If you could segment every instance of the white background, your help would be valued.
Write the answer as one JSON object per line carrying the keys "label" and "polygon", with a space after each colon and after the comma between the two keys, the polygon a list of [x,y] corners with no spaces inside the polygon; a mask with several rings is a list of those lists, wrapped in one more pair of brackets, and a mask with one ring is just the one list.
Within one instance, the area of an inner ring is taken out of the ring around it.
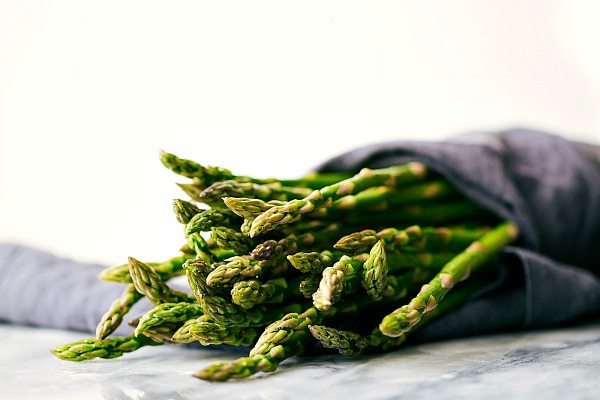
{"label": "white background", "polygon": [[183,243],[183,235],[171,212],[171,199],[180,195],[174,183],[177,179],[156,160],[160,148],[211,164],[221,164],[240,174],[296,176],[329,156],[362,144],[389,139],[439,139],[455,133],[520,125],[548,130],[578,140],[600,142],[600,3],[596,1],[367,1],[361,2],[295,1],[46,1],[0,0],[0,239],[30,244],[68,256],[111,263],[123,262],[128,254],[147,260],[167,258]]}

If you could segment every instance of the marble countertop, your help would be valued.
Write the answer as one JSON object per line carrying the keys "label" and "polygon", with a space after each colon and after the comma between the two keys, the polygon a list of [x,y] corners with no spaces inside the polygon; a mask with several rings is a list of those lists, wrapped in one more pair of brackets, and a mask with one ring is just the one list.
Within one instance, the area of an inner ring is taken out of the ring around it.
{"label": "marble countertop", "polygon": [[330,399],[396,399],[402,397],[416,399],[532,399],[597,398],[600,372],[600,321],[580,326],[551,330],[498,335],[424,344],[405,348],[385,355],[350,359],[334,356],[289,359],[275,374],[257,376],[245,381],[222,383],[203,382],[190,376],[192,372],[215,361],[238,358],[239,354],[224,350],[193,349],[182,346],[166,346],[147,348],[114,360],[97,360],[85,363],[68,363],[54,358],[47,350],[53,346],[82,338],[80,333],[0,325],[0,399],[108,399],[112,400],[123,399],[289,399],[293,398]]}

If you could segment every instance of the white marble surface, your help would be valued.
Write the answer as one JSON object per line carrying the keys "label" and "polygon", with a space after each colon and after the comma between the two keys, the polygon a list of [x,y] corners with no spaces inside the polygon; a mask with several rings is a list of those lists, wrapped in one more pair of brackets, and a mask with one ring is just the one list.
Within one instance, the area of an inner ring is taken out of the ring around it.
{"label": "white marble surface", "polygon": [[289,399],[293,398],[330,399],[395,399],[403,396],[412,400],[433,398],[440,399],[555,399],[597,398],[600,373],[600,322],[553,330],[491,336],[425,344],[406,348],[386,355],[349,360],[335,356],[289,360],[274,374],[258,376],[243,382],[209,383],[189,377],[192,372],[214,361],[235,358],[237,354],[220,350],[191,349],[180,346],[146,348],[116,360],[97,360],[85,363],[68,363],[56,359],[47,351],[52,346],[81,338],[78,333],[0,325],[0,399],[112,399]]}

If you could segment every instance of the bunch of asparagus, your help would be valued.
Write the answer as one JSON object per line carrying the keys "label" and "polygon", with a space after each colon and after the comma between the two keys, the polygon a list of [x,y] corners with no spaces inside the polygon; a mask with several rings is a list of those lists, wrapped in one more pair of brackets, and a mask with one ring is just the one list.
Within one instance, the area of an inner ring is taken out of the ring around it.
{"label": "bunch of asparagus", "polygon": [[[409,335],[435,317],[458,307],[485,282],[484,267],[493,262],[502,248],[517,237],[517,228],[512,222],[500,222],[492,215],[463,197],[446,181],[422,164],[417,162],[380,169],[363,169],[358,174],[332,173],[312,174],[296,180],[259,179],[235,175],[225,168],[204,166],[168,153],[161,153],[161,161],[166,167],[191,181],[179,185],[192,200],[174,200],[175,217],[184,227],[185,243],[173,258],[159,263],[146,263],[130,257],[127,264],[105,269],[99,278],[125,285],[122,295],[114,301],[97,326],[96,337],[57,347],[51,351],[61,359],[75,361],[117,357],[145,346],[198,342],[205,345],[253,346],[248,357],[209,366],[194,374],[201,379],[219,381],[272,371],[287,358],[313,351],[337,351],[344,355],[391,350],[401,345]],[[127,337],[109,337],[122,322],[135,303],[145,296],[155,307],[130,322],[134,332]],[[169,279],[185,274],[189,283],[189,292],[178,291],[169,286]]]}

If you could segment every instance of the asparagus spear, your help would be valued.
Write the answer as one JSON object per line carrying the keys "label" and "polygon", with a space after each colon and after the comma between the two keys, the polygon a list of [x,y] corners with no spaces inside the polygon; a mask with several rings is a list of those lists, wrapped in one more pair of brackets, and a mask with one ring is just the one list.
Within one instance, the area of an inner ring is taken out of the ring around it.
{"label": "asparagus spear", "polygon": [[225,205],[235,214],[247,220],[252,220],[272,207],[279,205],[285,205],[284,201],[277,200],[265,201],[257,198],[237,197],[224,197],[222,199]]}
{"label": "asparagus spear", "polygon": [[[270,303],[281,303],[288,298],[299,295],[303,295],[303,291],[308,289],[302,285],[311,285],[306,280],[306,276],[290,277],[289,278],[281,277],[262,282],[256,279],[236,282],[231,291],[232,301],[236,304],[245,309],[249,309],[259,304]],[[320,278],[317,274],[316,286]],[[305,296],[307,299],[311,296]]]}
{"label": "asparagus spear", "polygon": [[[154,326],[144,330],[143,335],[147,337],[156,342],[163,343],[176,343],[172,338],[175,332],[177,332],[182,325],[181,323],[165,323],[160,325]],[[135,328],[139,323],[140,317],[129,322],[129,325]]]}
{"label": "asparagus spear", "polygon": [[354,354],[361,353],[367,349],[369,342],[367,338],[360,334],[355,332],[340,330],[321,325],[310,325],[309,330],[312,336],[319,341],[324,348],[332,349],[336,349],[340,354],[349,356]]}
{"label": "asparagus spear", "polygon": [[159,274],[153,271],[151,267],[129,256],[129,269],[133,284],[136,290],[154,304],[193,301],[190,296],[185,293],[173,290],[163,282]]}
{"label": "asparagus spear", "polygon": [[309,195],[301,199],[288,201],[285,205],[273,207],[254,219],[249,236],[254,237],[271,230],[279,225],[292,223],[300,219],[302,215],[312,212],[318,207],[347,195],[359,192],[370,187],[383,185],[391,187],[424,179],[427,174],[427,169],[422,163],[410,163],[405,165],[376,170],[364,169],[358,174],[353,177],[313,192]]}
{"label": "asparagus spear", "polygon": [[[338,241],[333,247],[337,250],[349,255],[359,254],[365,252],[381,239],[377,235],[377,231],[370,229],[352,233],[341,238]],[[408,241],[408,237],[397,234],[394,239],[399,240]],[[402,232],[404,231],[400,230],[398,231]]]}
{"label": "asparagus spear", "polygon": [[231,211],[224,209],[208,209],[194,215],[187,223],[185,230],[186,236],[199,232],[208,231],[212,228],[217,227],[222,227],[233,228],[239,225],[242,221]]}
{"label": "asparagus spear", "polygon": [[420,251],[424,250],[429,251],[442,249],[449,250],[462,250],[485,233],[486,229],[442,228],[427,227],[423,228],[418,225],[414,225],[405,229],[389,228],[384,229],[377,232],[373,230],[365,230],[347,235],[338,240],[334,248],[346,254],[358,254],[364,252],[379,240],[383,240],[387,250],[395,251],[399,250],[406,251]]}
{"label": "asparagus spear", "polygon": [[342,216],[343,221],[354,224],[363,224],[367,223],[372,226],[390,225],[390,223],[399,224],[430,224],[434,225],[439,224],[448,224],[472,219],[485,220],[493,217],[490,213],[472,202],[464,200],[457,200],[453,201],[443,202],[438,203],[434,202],[396,207],[385,212],[364,214],[364,212],[350,213]]}
{"label": "asparagus spear", "polygon": [[368,295],[375,300],[381,299],[384,290],[387,285],[388,267],[383,241],[379,240],[372,248],[368,257],[363,265],[362,280],[362,284]]}
{"label": "asparagus spear", "polygon": [[161,151],[160,158],[163,165],[175,173],[188,178],[193,178],[207,186],[212,183],[229,179],[231,179],[235,176],[229,170],[224,168],[211,166],[203,166],[191,160],[184,159],[180,158],[173,154]]}
{"label": "asparagus spear", "polygon": [[[364,263],[368,257],[365,253],[352,257],[344,255],[333,266],[324,269],[322,275],[318,290],[313,294],[313,303],[318,310],[328,310],[333,304],[339,300],[344,293],[352,293],[358,288],[359,280],[364,268]],[[415,268],[420,269],[437,269],[441,267],[454,257],[454,254],[446,253],[390,253],[386,255],[388,270],[391,273],[397,272],[403,269]]]}
{"label": "asparagus spear", "polygon": [[335,240],[339,236],[342,229],[340,225],[333,223],[322,229],[310,232],[295,234],[291,234],[278,241],[274,240],[267,240],[258,245],[251,253],[252,258],[259,260],[267,260],[272,258],[281,257],[296,253],[299,250],[303,250],[311,248],[316,245],[327,246]]}
{"label": "asparagus spear", "polygon": [[249,233],[251,226],[252,221],[247,219],[244,219],[244,220],[240,227],[240,232],[245,235],[249,236]]}
{"label": "asparagus spear", "polygon": [[446,264],[441,270],[429,283],[424,285],[419,293],[409,304],[397,309],[383,319],[380,325],[381,332],[387,336],[396,337],[408,332],[418,323],[424,314],[436,308],[455,283],[468,278],[469,274],[498,254],[501,249],[515,239],[518,234],[518,229],[513,222],[504,222],[484,235],[478,240],[472,243],[469,247]]}
{"label": "asparagus spear", "polygon": [[302,313],[291,313],[286,315],[281,319],[274,322],[268,326],[258,339],[255,345],[250,352],[250,356],[261,354],[268,354],[274,348],[283,344],[290,344],[296,342],[301,342],[307,338],[308,334],[308,326],[319,322],[322,318],[321,313],[314,308],[310,308]]}
{"label": "asparagus spear", "polygon": [[324,186],[330,185],[348,178],[352,176],[351,174],[343,172],[331,172],[327,173],[321,172],[319,173],[313,172],[303,176],[299,179],[285,180],[279,180],[282,184],[287,186],[304,187],[312,189],[318,189]]}
{"label": "asparagus spear", "polygon": [[[154,271],[160,275],[161,279],[165,281],[175,276],[182,275],[184,272],[182,266],[186,260],[187,260],[193,257],[189,254],[184,254],[173,258],[161,263],[147,263]],[[108,268],[102,271],[98,278],[108,282],[123,283],[131,283],[132,281],[129,272],[129,263],[117,266]]]}
{"label": "asparagus spear", "polygon": [[179,223],[183,224],[187,224],[195,215],[203,211],[197,206],[191,202],[179,199],[175,199],[173,202],[173,209],[176,217]]}
{"label": "asparagus spear", "polygon": [[224,207],[223,198],[232,197],[251,197],[263,200],[279,200],[286,201],[292,199],[301,198],[307,196],[311,191],[310,189],[284,186],[277,182],[260,184],[249,182],[242,182],[230,180],[217,182],[204,189],[198,196],[201,202],[211,205],[213,207]]}
{"label": "asparagus spear", "polygon": [[455,228],[422,228],[418,225],[413,225],[404,230],[408,238],[408,243],[402,247],[405,251],[409,249],[417,251],[425,249],[430,250],[437,250],[442,248],[456,250],[462,250],[470,244],[478,239],[490,229],[486,227],[473,229]]}
{"label": "asparagus spear", "polygon": [[220,362],[209,366],[195,373],[194,376],[201,379],[209,381],[225,381],[231,379],[240,379],[248,377],[260,372],[271,372],[275,370],[282,361],[295,355],[300,354],[304,351],[304,346],[298,342],[287,345],[274,346],[268,354],[261,354],[248,357],[244,357],[232,362]]}
{"label": "asparagus spear", "polygon": [[[161,161],[165,167],[177,174],[189,178],[193,178],[199,185],[208,186],[213,183],[225,180],[234,180],[258,183],[271,183],[278,180],[273,179],[260,179],[244,176],[239,176],[235,175],[229,170],[221,167],[207,166],[203,166],[191,160],[180,158],[173,154],[161,152]],[[279,182],[288,186],[297,186],[302,187],[317,188],[337,182],[344,179],[348,178],[348,174],[341,172],[334,172],[330,173],[311,173],[297,180],[280,180]]]}
{"label": "asparagus spear", "polygon": [[353,210],[374,211],[380,212],[387,211],[396,206],[430,201],[435,200],[440,200],[457,197],[458,193],[450,184],[442,180],[418,183],[406,187],[398,188],[386,186],[377,186],[368,188],[365,190],[352,195],[345,196],[333,202],[330,207],[320,208],[315,211],[314,216],[323,217],[334,217]]}
{"label": "asparagus spear", "polygon": [[205,313],[214,321],[222,325],[242,327],[263,326],[279,318],[289,312],[297,312],[301,305],[294,303],[283,305],[276,307],[263,305],[259,305],[248,310],[242,308],[221,296],[204,296],[202,303],[202,307]]}
{"label": "asparagus spear", "polygon": [[207,284],[211,286],[220,284],[233,283],[244,279],[257,277],[268,273],[276,275],[287,270],[287,264],[284,258],[279,258],[267,260],[256,260],[250,256],[237,256],[229,258],[226,264],[219,266],[206,277]]}
{"label": "asparagus spear", "polygon": [[319,252],[300,252],[286,256],[291,265],[303,273],[321,273],[325,268],[333,266],[334,263],[341,258],[342,254],[338,252],[332,252],[328,250],[326,250]]}
{"label": "asparagus spear", "polygon": [[318,288],[321,277],[321,274],[310,274],[304,278],[300,281],[298,289],[301,294],[306,298],[310,299],[314,293]]}
{"label": "asparagus spear", "polygon": [[174,343],[190,343],[196,340],[192,335],[190,331],[190,327],[195,323],[200,320],[205,319],[209,319],[207,316],[203,315],[194,319],[190,319],[184,322],[183,325],[176,330],[171,337],[171,341]]}
{"label": "asparagus spear", "polygon": [[225,344],[233,346],[247,346],[253,344],[255,339],[258,335],[257,329],[252,327],[247,327],[225,326],[214,322],[207,319],[197,321],[189,326],[189,333],[204,346]]}
{"label": "asparagus spear", "polygon": [[164,324],[177,323],[183,323],[188,320],[203,315],[202,307],[196,303],[191,303],[181,302],[179,303],[163,303],[156,306],[141,317],[138,324],[134,332],[135,336],[142,335],[147,330]]}
{"label": "asparagus spear", "polygon": [[252,280],[240,281],[234,284],[231,292],[232,302],[245,309],[249,309],[259,304],[270,303],[282,303],[288,290],[288,283],[285,278],[281,277],[263,282],[256,280]]}
{"label": "asparagus spear", "polygon": [[243,254],[248,252],[252,245],[253,241],[238,231],[224,227],[213,227],[211,230],[211,237],[219,248],[230,250],[237,254]]}
{"label": "asparagus spear", "polygon": [[109,309],[102,317],[96,329],[96,339],[104,339],[117,329],[122,322],[123,318],[131,309],[136,302],[140,300],[143,296],[136,290],[134,285],[130,283],[122,293],[121,296],[112,303]]}
{"label": "asparagus spear", "polygon": [[196,257],[210,263],[210,262],[222,260],[226,259],[235,255],[236,254],[232,250],[219,248],[214,246],[210,246],[208,242],[198,233],[193,233],[187,237],[190,247],[194,249]]}
{"label": "asparagus spear", "polygon": [[[332,218],[354,210],[368,210],[381,212],[390,209],[395,206],[433,200],[440,200],[454,197],[458,194],[450,184],[442,180],[420,183],[404,188],[396,189],[392,187],[382,186],[371,187],[355,194],[347,195],[338,199],[328,206],[315,209],[310,215],[317,218]],[[277,200],[266,202],[260,199],[239,197],[228,197],[223,200],[227,207],[243,218],[252,219],[267,211],[272,207],[285,205],[285,202]]]}
{"label": "asparagus spear", "polygon": [[194,179],[194,183],[177,183],[177,187],[178,186],[193,200],[199,202],[203,202],[201,196],[202,191],[205,187],[201,181]]}
{"label": "asparagus spear", "polygon": [[346,256],[342,256],[342,258],[331,267],[325,269],[317,290],[313,295],[313,303],[316,308],[324,311],[329,310],[332,305],[341,297],[344,286],[349,292],[351,289],[349,284],[344,285],[344,280],[349,283],[357,281],[344,278],[350,275],[355,275],[357,270],[361,268],[363,263],[359,260]]}
{"label": "asparagus spear", "polygon": [[206,282],[206,276],[215,268],[220,264],[216,263],[207,263],[204,261],[199,259],[197,260],[189,260],[184,266],[188,283],[192,292],[198,303],[202,303],[205,295],[219,295],[219,288],[213,287],[209,287]]}
{"label": "asparagus spear", "polygon": [[103,358],[107,359],[119,357],[125,353],[134,351],[144,346],[161,344],[143,336],[139,337],[127,336],[129,337],[119,337],[103,339],[87,338],[71,343],[59,346],[51,350],[52,354],[63,360],[70,361],[84,361],[96,358]]}

